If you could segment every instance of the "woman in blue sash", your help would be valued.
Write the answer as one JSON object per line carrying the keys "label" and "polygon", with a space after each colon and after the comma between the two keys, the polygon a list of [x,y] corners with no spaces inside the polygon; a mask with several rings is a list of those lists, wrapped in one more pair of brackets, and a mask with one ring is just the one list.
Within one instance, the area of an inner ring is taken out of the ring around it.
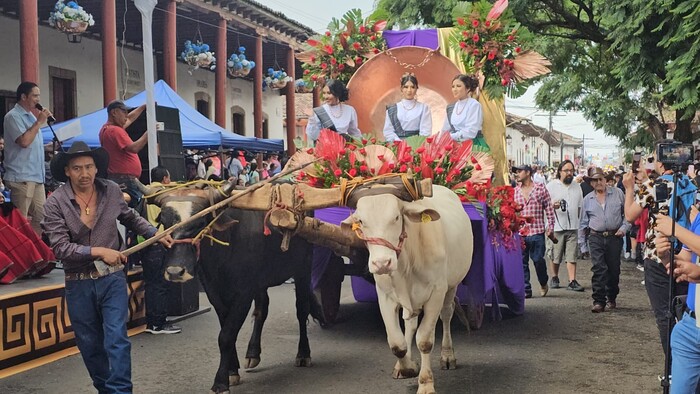
{"label": "woman in blue sash", "polygon": [[416,98],[416,94],[418,89],[418,81],[414,74],[410,73],[405,73],[401,79],[401,86],[402,100],[398,103],[387,106],[385,122],[383,132],[386,141],[394,141],[406,138],[415,135],[430,136],[432,133],[432,118],[430,109],[426,104],[418,102]]}
{"label": "woman in blue sash", "polygon": [[322,97],[325,102],[322,106],[313,108],[313,114],[308,120],[306,131],[308,138],[314,141],[318,139],[321,129],[330,129],[346,137],[350,136],[358,138],[361,138],[361,133],[358,127],[358,120],[356,111],[353,107],[344,103],[348,98],[348,90],[341,81],[335,80],[328,80],[322,91]]}
{"label": "woman in blue sash", "polygon": [[453,95],[458,101],[448,105],[446,109],[447,115],[442,129],[450,132],[453,140],[458,141],[473,140],[473,149],[477,151],[490,151],[482,133],[483,115],[481,105],[475,98],[479,83],[477,78],[461,74],[455,77],[452,82],[452,91]]}

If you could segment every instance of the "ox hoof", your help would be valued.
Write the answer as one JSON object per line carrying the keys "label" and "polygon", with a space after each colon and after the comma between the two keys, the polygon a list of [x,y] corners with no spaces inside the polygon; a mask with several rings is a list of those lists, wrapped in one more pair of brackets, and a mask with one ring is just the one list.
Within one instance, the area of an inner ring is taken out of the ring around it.
{"label": "ox hoof", "polygon": [[227,387],[223,387],[223,385],[215,385],[213,386],[210,392],[216,394],[230,394],[229,388]]}
{"label": "ox hoof", "polygon": [[429,383],[427,384],[419,385],[419,387],[417,391],[417,394],[436,394],[433,383]]}
{"label": "ox hoof", "polygon": [[245,369],[252,369],[258,366],[260,362],[260,358],[246,358],[245,361]]}
{"label": "ox hoof", "polygon": [[240,384],[240,375],[236,374],[229,376],[229,386],[236,386]]}
{"label": "ox hoof", "polygon": [[295,359],[295,366],[298,367],[311,367],[312,365],[311,357],[305,357],[307,358],[299,357]]}
{"label": "ox hoof", "polygon": [[445,370],[456,369],[457,364],[454,356],[447,357],[443,356],[440,361],[440,365],[442,370]]}
{"label": "ox hoof", "polygon": [[402,379],[413,378],[418,376],[418,370],[417,365],[412,361],[410,366],[406,368],[401,368],[398,362],[394,369],[392,375],[393,379]]}

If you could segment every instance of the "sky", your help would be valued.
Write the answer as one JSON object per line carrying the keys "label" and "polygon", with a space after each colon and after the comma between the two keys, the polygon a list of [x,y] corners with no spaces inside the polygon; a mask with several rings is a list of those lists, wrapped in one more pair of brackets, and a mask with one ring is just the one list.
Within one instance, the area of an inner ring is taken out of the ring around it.
{"label": "sky", "polygon": [[[332,0],[254,0],[268,7],[283,13],[289,18],[301,23],[321,33],[325,31],[328,24],[333,17],[339,18],[351,8],[360,8],[365,16],[369,16],[373,9],[375,0],[353,0],[349,2],[344,2]],[[556,131],[560,131],[578,138],[586,137],[586,151],[600,157],[613,155],[617,151],[618,141],[612,137],[605,136],[602,130],[596,130],[594,126],[585,120],[581,113],[559,111],[553,119],[553,127]],[[536,91],[536,87],[531,87],[526,94],[517,99],[506,99],[506,111],[519,116],[527,117],[534,124],[547,128],[549,127],[549,119],[547,111],[540,110],[536,107],[534,98]]]}

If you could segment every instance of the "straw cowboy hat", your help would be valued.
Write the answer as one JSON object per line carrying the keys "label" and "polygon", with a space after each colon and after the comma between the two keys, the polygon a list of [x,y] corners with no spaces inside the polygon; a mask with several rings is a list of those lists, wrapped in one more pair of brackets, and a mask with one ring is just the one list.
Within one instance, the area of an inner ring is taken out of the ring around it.
{"label": "straw cowboy hat", "polygon": [[63,182],[67,182],[67,177],[65,173],[65,169],[71,159],[81,156],[89,156],[93,158],[95,162],[98,171],[96,176],[106,178],[107,174],[107,169],[109,161],[109,154],[101,147],[93,150],[92,151],[84,141],[76,141],[71,146],[67,152],[60,152],[51,160],[50,167],[52,176],[58,181]]}

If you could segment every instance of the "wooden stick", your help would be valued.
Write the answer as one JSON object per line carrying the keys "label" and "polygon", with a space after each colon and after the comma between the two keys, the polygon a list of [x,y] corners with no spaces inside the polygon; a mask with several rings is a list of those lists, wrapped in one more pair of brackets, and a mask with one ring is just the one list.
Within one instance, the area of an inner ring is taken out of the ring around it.
{"label": "wooden stick", "polygon": [[224,207],[233,201],[254,191],[264,186],[264,185],[274,181],[282,177],[304,168],[321,159],[318,159],[311,162],[292,168],[285,170],[270,178],[261,181],[236,194],[221,201],[199,212],[188,219],[177,224],[130,248],[122,252],[126,257],[141,250],[157,242],[162,238],[187,224],[204,216],[215,210]]}

